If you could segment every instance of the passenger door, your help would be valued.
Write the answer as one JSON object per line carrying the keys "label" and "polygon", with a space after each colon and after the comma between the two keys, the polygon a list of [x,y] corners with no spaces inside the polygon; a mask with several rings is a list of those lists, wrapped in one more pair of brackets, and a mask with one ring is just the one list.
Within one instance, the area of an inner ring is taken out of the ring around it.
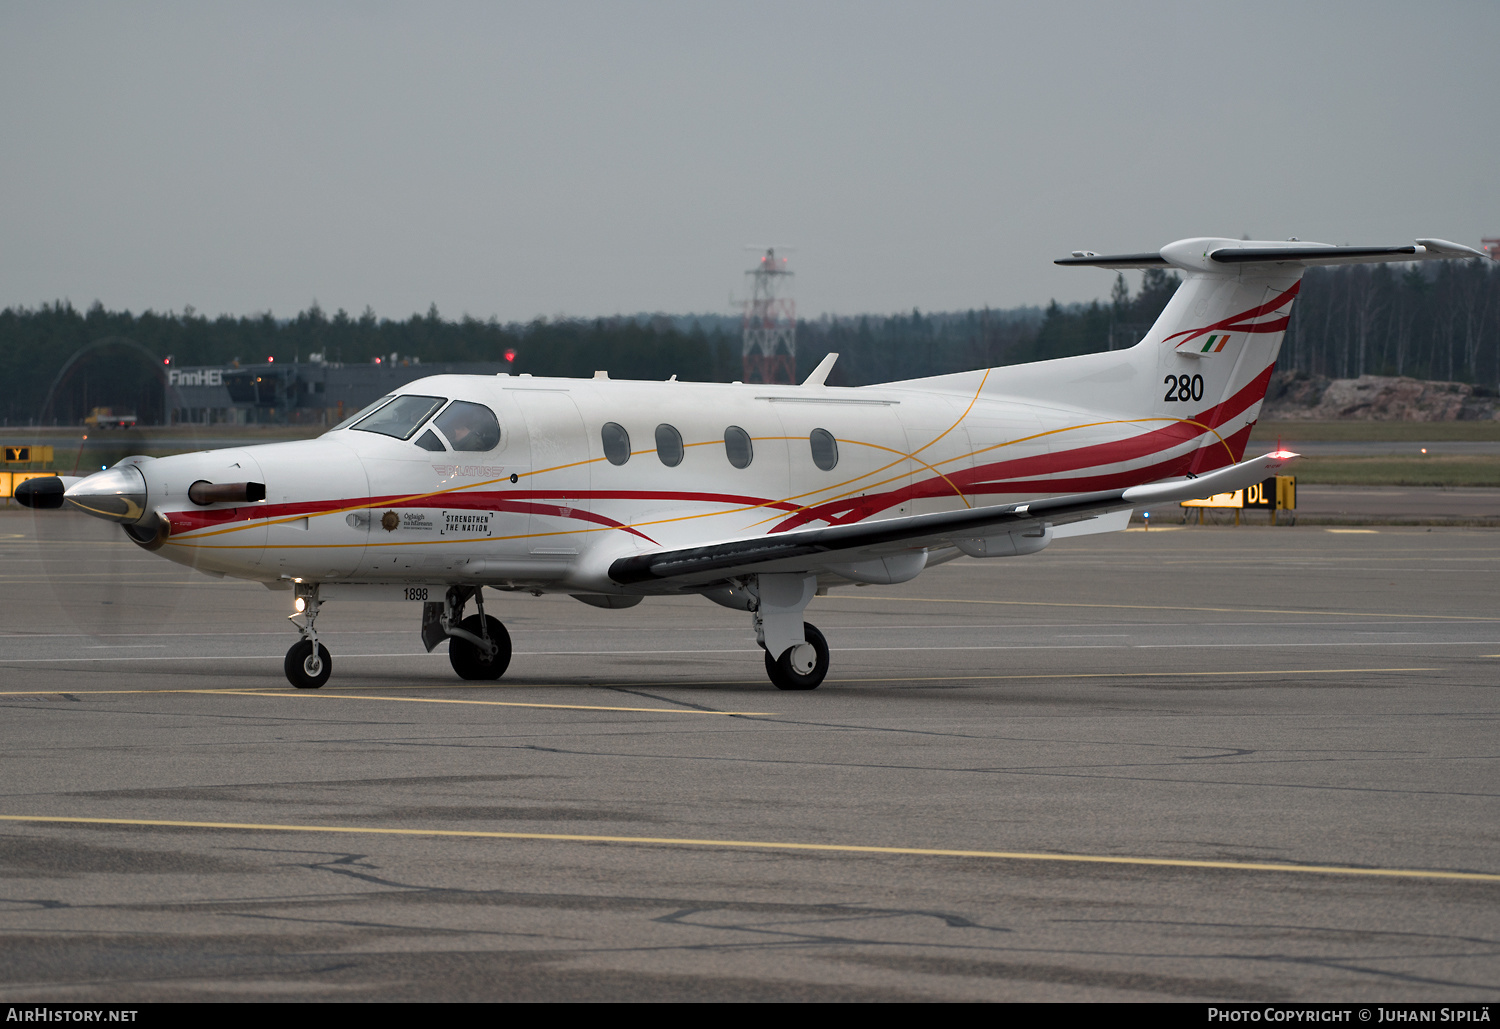
{"label": "passenger door", "polygon": [[525,499],[530,506],[528,525],[528,552],[534,555],[577,555],[583,540],[581,533],[590,524],[577,513],[589,513],[587,494],[589,486],[589,447],[584,422],[572,397],[565,390],[510,390],[523,414],[528,434],[530,468],[517,491],[518,499]]}

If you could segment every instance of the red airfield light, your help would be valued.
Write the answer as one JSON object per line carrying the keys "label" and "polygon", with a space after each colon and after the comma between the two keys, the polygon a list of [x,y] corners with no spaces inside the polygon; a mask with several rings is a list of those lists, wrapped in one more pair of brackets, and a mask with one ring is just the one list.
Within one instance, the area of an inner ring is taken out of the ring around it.
{"label": "red airfield light", "polygon": [[267,361],[269,363],[274,363],[274,356],[268,356]]}
{"label": "red airfield light", "polygon": [[504,353],[504,359],[508,362],[514,362],[516,355],[516,351],[513,349],[507,349]]}

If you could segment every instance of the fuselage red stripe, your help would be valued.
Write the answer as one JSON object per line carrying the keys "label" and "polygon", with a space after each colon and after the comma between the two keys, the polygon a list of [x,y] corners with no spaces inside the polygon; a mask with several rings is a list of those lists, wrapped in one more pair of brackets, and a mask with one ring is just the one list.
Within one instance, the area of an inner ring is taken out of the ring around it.
{"label": "fuselage red stripe", "polygon": [[1165,337],[1164,342],[1168,342],[1180,336],[1185,337],[1184,343],[1206,334],[1218,331],[1261,333],[1280,331],[1286,329],[1290,315],[1272,321],[1257,323],[1244,322],[1244,319],[1253,319],[1275,311],[1289,303],[1299,294],[1300,280],[1271,301],[1231,316],[1207,326],[1197,329],[1184,330]]}
{"label": "fuselage red stripe", "polygon": [[1274,364],[1228,399],[1194,416],[1135,436],[1046,454],[993,462],[928,477],[888,491],[802,507],[793,502],[733,494],[644,490],[540,489],[453,492],[436,495],[400,495],[301,502],[242,508],[178,511],[169,516],[174,534],[254,522],[299,518],[339,511],[379,508],[481,510],[571,518],[620,529],[649,540],[643,532],[585,507],[544,501],[576,501],[579,506],[598,500],[658,500],[793,512],[769,531],[782,532],[816,521],[838,524],[858,521],[911,500],[952,496],[955,486],[971,496],[1105,489],[1148,482],[1165,476],[1208,471],[1242,460],[1251,425],[1173,458],[1149,466],[1087,476],[1056,478],[1057,473],[1139,460],[1201,439],[1263,398]]}

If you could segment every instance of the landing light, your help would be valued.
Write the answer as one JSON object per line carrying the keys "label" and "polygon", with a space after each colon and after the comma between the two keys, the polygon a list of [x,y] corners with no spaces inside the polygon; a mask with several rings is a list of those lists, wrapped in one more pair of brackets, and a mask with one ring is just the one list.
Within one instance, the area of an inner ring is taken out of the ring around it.
{"label": "landing light", "polygon": [[297,597],[294,602],[294,607],[296,612],[300,613],[304,611],[306,606],[305,598]]}

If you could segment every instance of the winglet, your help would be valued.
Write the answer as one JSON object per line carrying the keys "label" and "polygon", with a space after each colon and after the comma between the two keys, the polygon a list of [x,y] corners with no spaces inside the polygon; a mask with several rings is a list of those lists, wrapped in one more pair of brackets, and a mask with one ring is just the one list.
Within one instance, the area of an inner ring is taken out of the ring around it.
{"label": "winglet", "polygon": [[831,352],[827,354],[801,385],[805,387],[812,386],[824,386],[828,377],[840,354]]}

